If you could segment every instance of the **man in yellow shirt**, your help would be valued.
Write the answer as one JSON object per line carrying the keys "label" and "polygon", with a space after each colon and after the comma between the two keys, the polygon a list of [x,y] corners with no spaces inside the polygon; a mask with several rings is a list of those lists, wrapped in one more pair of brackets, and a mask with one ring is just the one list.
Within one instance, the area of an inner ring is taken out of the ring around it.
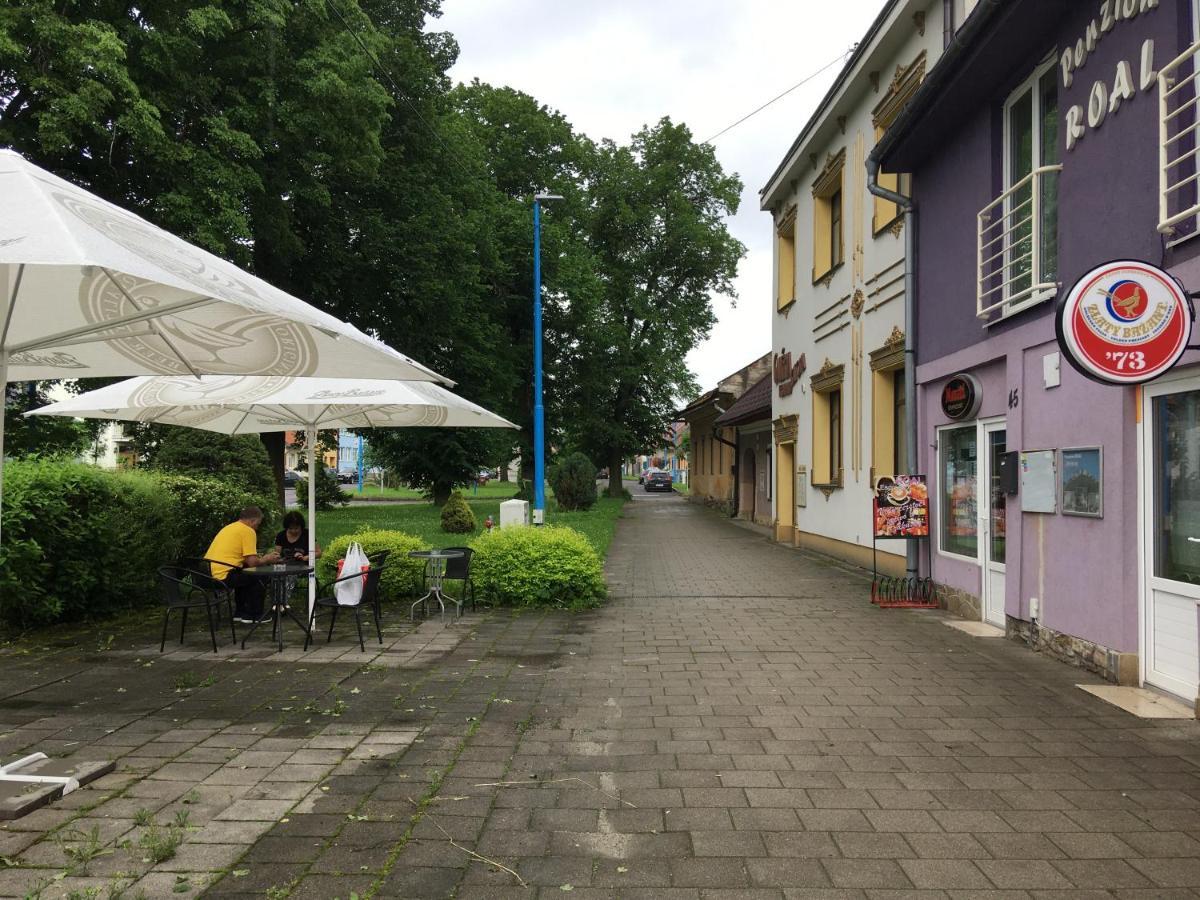
{"label": "man in yellow shirt", "polygon": [[263,520],[262,510],[254,505],[242,509],[238,520],[221,529],[211,543],[205,555],[210,564],[213,577],[224,582],[235,590],[235,622],[257,622],[263,615],[264,584],[260,579],[244,574],[241,569],[280,561],[279,555],[273,552],[260,555],[257,549],[257,531]]}

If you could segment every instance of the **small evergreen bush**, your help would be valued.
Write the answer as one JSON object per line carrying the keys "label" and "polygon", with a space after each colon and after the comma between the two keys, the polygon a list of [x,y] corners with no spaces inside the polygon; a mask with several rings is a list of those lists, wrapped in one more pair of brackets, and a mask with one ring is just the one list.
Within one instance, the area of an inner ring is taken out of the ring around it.
{"label": "small evergreen bush", "polygon": [[329,542],[317,564],[318,577],[323,584],[336,578],[338,559],[344,558],[351,542],[359,542],[367,556],[382,550],[390,550],[391,554],[386,561],[380,583],[380,595],[382,599],[399,599],[414,595],[421,586],[425,560],[408,558],[409,551],[430,549],[428,544],[420,538],[402,531],[390,530],[369,530],[358,533],[343,535]]}
{"label": "small evergreen bush", "polygon": [[[316,472],[316,509],[320,511],[327,511],[336,506],[344,506],[349,504],[351,498],[349,494],[342,490],[335,477],[329,474],[324,468],[319,466]],[[301,510],[308,510],[308,494],[307,479],[299,479],[295,485],[296,501]]]}
{"label": "small evergreen bush", "polygon": [[586,537],[574,529],[558,526],[528,527],[511,527],[495,529],[475,539],[470,546],[476,551],[472,561],[472,580],[481,601],[524,607],[537,606],[576,609],[590,608],[599,605],[607,597],[600,556]]}
{"label": "small evergreen bush", "polygon": [[558,508],[562,510],[583,510],[591,508],[597,502],[596,468],[589,458],[581,453],[576,452],[569,455],[551,469],[549,479]]}
{"label": "small evergreen bush", "polygon": [[473,533],[476,529],[476,521],[472,510],[461,493],[455,490],[450,496],[442,508],[441,515],[441,528],[445,533],[462,534]]}

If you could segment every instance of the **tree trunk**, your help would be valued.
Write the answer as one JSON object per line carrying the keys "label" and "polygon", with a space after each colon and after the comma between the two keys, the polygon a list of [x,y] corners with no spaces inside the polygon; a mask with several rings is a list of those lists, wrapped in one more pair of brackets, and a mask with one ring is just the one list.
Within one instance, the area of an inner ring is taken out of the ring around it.
{"label": "tree trunk", "polygon": [[621,447],[611,447],[608,454],[609,462],[609,476],[608,497],[622,497],[624,492],[622,471],[623,463],[623,456]]}
{"label": "tree trunk", "polygon": [[267,432],[259,435],[262,442],[268,453],[269,463],[274,476],[276,488],[276,502],[281,510],[286,510],[285,495],[285,487],[283,479],[286,457],[285,436],[284,432]]}
{"label": "tree trunk", "polygon": [[499,481],[503,483],[510,483],[509,470],[511,460],[504,460],[499,468]]}
{"label": "tree trunk", "polygon": [[440,507],[444,506],[453,490],[453,485],[446,483],[436,483],[433,487],[433,501],[436,506]]}

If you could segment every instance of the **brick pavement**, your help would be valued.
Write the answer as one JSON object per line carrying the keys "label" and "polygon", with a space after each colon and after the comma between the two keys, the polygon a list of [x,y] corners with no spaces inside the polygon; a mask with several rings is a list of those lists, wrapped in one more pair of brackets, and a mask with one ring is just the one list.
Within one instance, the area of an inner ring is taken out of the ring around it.
{"label": "brick pavement", "polygon": [[[207,891],[206,896],[479,898],[604,897],[709,900],[808,898],[1168,898],[1200,895],[1200,727],[1194,722],[1138,720],[1073,687],[1090,677],[1006,641],[975,639],[937,623],[939,615],[870,608],[862,574],[771,543],[670,496],[635,502],[619,529],[608,563],[613,602],[587,615],[494,613],[445,631],[422,624],[433,650],[387,667],[273,660],[211,663],[222,681],[163,704],[144,689],[148,678],[195,662],[163,660],[147,671],[127,660],[91,669],[89,687],[129,684],[129,703],[107,703],[113,734],[71,703],[71,686],[51,685],[23,697],[58,705],[56,721],[0,701],[0,752],[51,740],[65,752],[67,722],[87,753],[114,747],[123,758],[116,775],[0,832],[0,855],[23,866],[0,869],[0,896],[19,896],[32,877],[61,871],[68,840],[96,825],[106,841],[139,836],[133,813],[144,803],[162,822],[187,809],[192,825],[174,859],[148,866],[137,846],[93,859],[88,871],[52,883],[43,896],[133,881],[151,897]],[[238,694],[230,680],[249,674],[254,686]]]}

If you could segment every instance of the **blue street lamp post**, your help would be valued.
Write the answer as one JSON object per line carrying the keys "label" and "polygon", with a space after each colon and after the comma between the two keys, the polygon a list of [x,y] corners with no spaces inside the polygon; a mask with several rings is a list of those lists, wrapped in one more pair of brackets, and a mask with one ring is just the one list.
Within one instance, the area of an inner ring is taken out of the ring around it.
{"label": "blue street lamp post", "polygon": [[544,523],[545,500],[545,442],[543,390],[542,315],[541,292],[540,236],[540,204],[545,201],[562,200],[562,196],[543,192],[535,194],[533,202],[534,246],[533,272],[534,276],[533,297],[534,383],[534,421],[533,425],[534,461],[534,499],[533,524],[540,525]]}
{"label": "blue street lamp post", "polygon": [[362,494],[364,487],[364,440],[362,435],[358,435],[357,448],[357,483],[358,493]]}

